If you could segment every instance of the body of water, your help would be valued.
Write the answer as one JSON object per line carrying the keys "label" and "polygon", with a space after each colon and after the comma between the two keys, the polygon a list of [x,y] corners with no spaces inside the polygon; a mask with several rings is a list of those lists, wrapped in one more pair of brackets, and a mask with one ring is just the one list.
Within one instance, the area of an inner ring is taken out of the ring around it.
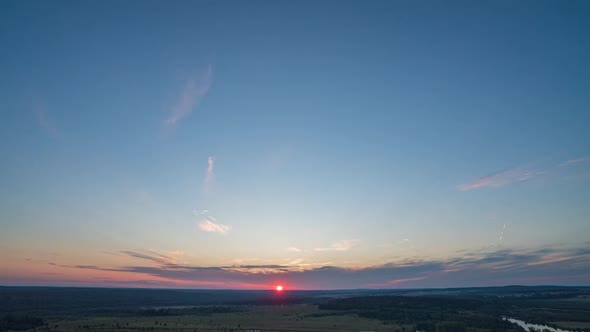
{"label": "body of water", "polygon": [[524,321],[511,318],[509,318],[503,317],[503,319],[518,325],[528,332],[541,331],[562,332],[574,332],[572,331],[566,330],[552,327],[544,325],[533,324],[524,322]]}

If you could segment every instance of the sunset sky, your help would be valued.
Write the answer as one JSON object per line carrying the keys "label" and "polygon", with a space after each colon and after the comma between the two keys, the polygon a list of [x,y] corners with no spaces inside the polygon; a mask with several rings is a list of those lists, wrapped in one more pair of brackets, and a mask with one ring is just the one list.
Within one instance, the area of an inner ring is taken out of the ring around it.
{"label": "sunset sky", "polygon": [[590,1],[138,1],[1,1],[0,7],[0,285],[39,285],[269,289],[281,283],[287,289],[456,287],[519,284],[590,285]]}

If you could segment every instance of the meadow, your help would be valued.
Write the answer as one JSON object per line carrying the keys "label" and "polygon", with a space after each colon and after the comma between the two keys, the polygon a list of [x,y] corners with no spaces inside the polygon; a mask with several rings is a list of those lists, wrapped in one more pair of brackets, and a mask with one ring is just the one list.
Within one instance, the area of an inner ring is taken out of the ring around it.
{"label": "meadow", "polygon": [[319,309],[317,305],[307,304],[295,304],[295,305],[255,306],[243,306],[223,307],[217,312],[203,308],[178,309],[171,312],[163,309],[148,313],[140,312],[136,314],[118,315],[100,315],[84,317],[56,317],[47,321],[46,328],[53,331],[103,331],[107,330],[128,331],[242,331],[253,330],[276,331],[393,331],[411,330],[411,325],[402,326],[395,324],[386,324],[379,320],[360,317],[356,314],[336,313]]}
{"label": "meadow", "polygon": [[304,291],[287,291],[283,292],[263,291],[130,289],[19,287],[0,287],[0,327],[1,331],[16,330],[68,332],[73,331],[103,332],[112,331],[159,331],[163,332],[184,331],[286,331],[368,331],[397,332],[423,331],[432,332],[472,332],[521,331],[519,327],[502,319],[508,317],[532,323],[558,327],[572,331],[588,331],[590,327],[590,304],[587,300],[590,289],[570,287],[518,287],[400,290]]}

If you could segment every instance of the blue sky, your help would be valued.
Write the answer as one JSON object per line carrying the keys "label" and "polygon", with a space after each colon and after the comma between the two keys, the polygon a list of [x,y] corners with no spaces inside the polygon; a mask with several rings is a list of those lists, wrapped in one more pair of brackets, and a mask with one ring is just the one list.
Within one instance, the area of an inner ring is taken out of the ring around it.
{"label": "blue sky", "polygon": [[[320,277],[298,277],[329,271],[339,276],[341,288],[486,285],[509,283],[587,284],[589,274],[590,194],[590,65],[590,6],[585,1],[412,1],[233,2],[219,1],[53,1],[3,1],[0,5],[0,110],[4,118],[0,125],[0,262],[11,268],[0,274],[1,284],[150,285],[164,287],[262,288],[278,279],[297,288],[331,287]],[[500,278],[483,279],[480,271],[510,267]],[[504,265],[488,267],[486,258]],[[213,274],[200,273],[204,267],[215,269]],[[441,273],[463,273],[458,279]],[[170,273],[182,268],[189,276]]]}

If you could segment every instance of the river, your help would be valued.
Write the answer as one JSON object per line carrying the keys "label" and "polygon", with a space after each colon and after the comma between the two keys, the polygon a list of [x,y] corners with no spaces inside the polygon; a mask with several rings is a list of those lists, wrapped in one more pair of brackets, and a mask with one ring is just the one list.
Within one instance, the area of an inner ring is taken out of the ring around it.
{"label": "river", "polygon": [[528,332],[539,331],[545,331],[545,330],[553,332],[574,332],[572,331],[566,330],[558,328],[551,327],[544,325],[533,324],[524,322],[524,321],[511,318],[509,318],[503,317],[503,319],[518,325]]}

